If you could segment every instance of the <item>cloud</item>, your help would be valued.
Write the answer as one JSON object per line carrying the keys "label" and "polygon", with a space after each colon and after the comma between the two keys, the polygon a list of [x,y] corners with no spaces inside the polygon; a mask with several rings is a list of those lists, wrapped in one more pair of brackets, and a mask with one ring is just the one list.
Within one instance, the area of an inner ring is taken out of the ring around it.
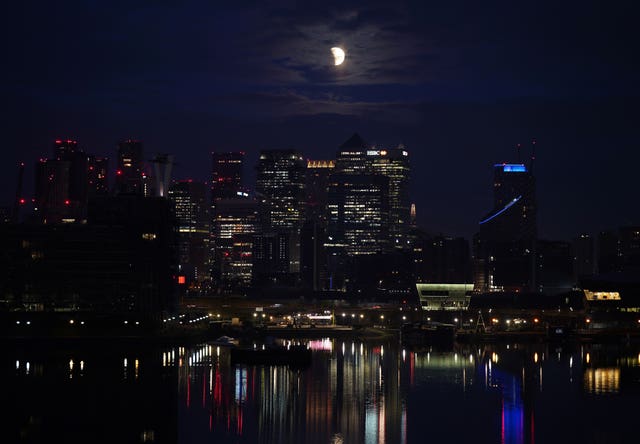
{"label": "cloud", "polygon": [[[292,29],[296,38],[273,38],[273,51],[276,55],[274,62],[285,70],[297,73],[304,83],[345,86],[352,85],[420,83],[430,80],[431,75],[421,62],[426,58],[436,61],[439,55],[435,47],[408,25],[407,13],[400,7],[381,7],[374,4],[353,8],[330,7],[321,11],[310,11],[300,16],[290,11],[273,11],[266,16],[275,25],[269,29]],[[330,51],[331,46],[341,46],[347,53],[346,62],[338,67],[333,66]],[[275,83],[279,83],[278,78],[269,78]]]}
{"label": "cloud", "polygon": [[237,94],[215,97],[216,105],[229,112],[236,112],[245,115],[250,114],[258,118],[279,119],[301,116],[322,116],[331,115],[350,116],[369,120],[393,123],[414,124],[420,120],[422,104],[418,102],[368,101],[358,100],[351,97],[328,92],[314,95],[309,95],[293,89],[278,91],[263,91]]}

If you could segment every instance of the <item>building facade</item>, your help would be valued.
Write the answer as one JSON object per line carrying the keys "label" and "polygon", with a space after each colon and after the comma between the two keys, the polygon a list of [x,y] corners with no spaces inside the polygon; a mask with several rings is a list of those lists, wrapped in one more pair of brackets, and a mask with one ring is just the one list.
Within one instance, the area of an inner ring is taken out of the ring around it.
{"label": "building facade", "polygon": [[505,164],[494,164],[494,181],[493,185],[494,207],[479,223],[480,230],[474,241],[475,277],[476,288],[481,291],[497,291],[501,290],[520,291],[537,291],[536,276],[536,263],[537,215],[535,188],[535,178],[531,170],[523,164]]}
{"label": "building facade", "polygon": [[144,174],[144,167],[143,146],[141,141],[130,139],[119,142],[117,153],[117,160],[115,182],[115,190],[116,194],[121,194],[144,195],[144,182],[143,178]]}
{"label": "building facade", "polygon": [[[286,268],[269,260],[270,255],[261,254],[262,249],[258,248],[255,260],[264,262],[256,265],[256,282],[266,282],[276,284],[297,285],[300,279],[300,236],[305,214],[305,181],[306,163],[301,154],[293,150],[262,150],[260,154],[257,167],[256,194],[259,205],[261,232],[259,236],[264,236],[264,242],[258,242],[257,245],[277,245],[278,250],[277,257],[286,263]],[[273,244],[274,239],[278,240]]]}
{"label": "building facade", "polygon": [[191,180],[184,180],[172,184],[168,191],[168,198],[172,203],[177,228],[179,276],[184,276],[186,286],[194,292],[200,292],[204,283],[208,281],[210,277],[209,250],[209,216],[206,184]]}

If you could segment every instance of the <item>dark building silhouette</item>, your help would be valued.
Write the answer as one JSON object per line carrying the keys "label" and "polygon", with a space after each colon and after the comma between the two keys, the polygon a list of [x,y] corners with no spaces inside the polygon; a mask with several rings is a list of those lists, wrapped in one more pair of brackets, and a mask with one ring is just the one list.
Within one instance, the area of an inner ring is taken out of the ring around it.
{"label": "dark building silhouette", "polygon": [[212,206],[215,207],[215,201],[222,199],[231,199],[236,197],[238,192],[242,192],[243,168],[245,152],[212,152],[211,192]]}
{"label": "dark building silhouette", "polygon": [[35,191],[34,214],[35,218],[38,222],[46,224],[54,223],[60,223],[65,219],[69,219],[71,215],[69,192],[69,184],[70,162],[59,160],[40,159],[36,164],[35,169]]}
{"label": "dark building silhouette", "polygon": [[593,236],[584,232],[572,240],[572,246],[574,258],[574,278],[576,282],[582,277],[586,277],[595,274],[595,244]]}
{"label": "dark building silhouette", "polygon": [[619,236],[617,232],[612,230],[607,231],[599,231],[597,239],[597,248],[596,252],[597,258],[597,271],[599,274],[603,274],[620,271],[619,244]]}
{"label": "dark building silhouette", "polygon": [[625,271],[631,271],[640,272],[640,226],[624,226],[619,228],[619,254],[621,261],[621,269]]}
{"label": "dark building silhouette", "polygon": [[55,140],[52,151],[53,157],[49,159],[41,159],[36,163],[35,184],[35,203],[34,210],[36,220],[41,223],[57,223],[82,222],[86,220],[87,203],[89,192],[89,156],[79,148],[77,142],[72,140]]}
{"label": "dark building silhouette", "polygon": [[421,232],[415,237],[413,249],[413,266],[416,281],[420,283],[465,283],[470,282],[472,277],[470,248],[467,240],[461,237],[453,237],[441,235],[431,236]]}
{"label": "dark building silhouette", "polygon": [[135,140],[129,139],[119,143],[117,154],[117,161],[115,181],[116,194],[125,194],[144,195],[144,163],[142,142]]}
{"label": "dark building silhouette", "polygon": [[138,319],[159,320],[163,314],[174,311],[177,307],[174,289],[176,269],[174,249],[175,245],[174,232],[169,202],[164,199],[144,199],[133,196],[115,197],[104,196],[91,200],[87,224],[24,224],[6,225],[0,232],[2,281],[0,291],[8,309],[55,312],[81,312],[110,315],[136,315]]}
{"label": "dark building silhouette", "polygon": [[576,281],[574,277],[574,257],[571,243],[562,241],[537,240],[537,280],[539,291],[547,295],[569,292],[575,285]]}
{"label": "dark building silhouette", "polygon": [[8,206],[0,206],[0,224],[6,223],[10,223],[12,218],[11,217],[11,212]]}
{"label": "dark building silhouette", "polygon": [[494,208],[480,222],[480,229],[474,243],[475,277],[474,275],[475,288],[481,291],[507,290],[516,291],[536,291],[536,240],[537,236],[535,178],[531,170],[523,164],[505,164],[494,164]]}
{"label": "dark building silhouette", "polygon": [[316,291],[326,289],[328,285],[327,280],[327,258],[325,246],[327,231],[327,206],[328,196],[327,192],[330,176],[335,167],[335,160],[309,160],[307,164],[306,177],[306,195],[305,220],[301,234],[301,265],[302,279],[306,288]]}
{"label": "dark building silhouette", "polygon": [[615,230],[602,231],[598,233],[596,253],[597,261],[597,270],[599,274],[604,274],[618,272],[636,272],[640,273],[640,227],[636,226],[623,226]]}
{"label": "dark building silhouette", "polygon": [[68,179],[69,183],[68,191],[69,193],[70,207],[74,208],[80,217],[86,216],[86,210],[88,191],[88,176],[89,166],[88,162],[89,158],[86,153],[79,148],[77,142],[72,140],[56,140],[54,146],[54,159],[58,161],[64,161],[69,163],[69,175]]}
{"label": "dark building silhouette", "polygon": [[89,198],[98,195],[105,195],[109,193],[109,185],[108,176],[109,172],[108,165],[108,158],[101,157],[97,157],[93,155],[88,155],[88,192]]}

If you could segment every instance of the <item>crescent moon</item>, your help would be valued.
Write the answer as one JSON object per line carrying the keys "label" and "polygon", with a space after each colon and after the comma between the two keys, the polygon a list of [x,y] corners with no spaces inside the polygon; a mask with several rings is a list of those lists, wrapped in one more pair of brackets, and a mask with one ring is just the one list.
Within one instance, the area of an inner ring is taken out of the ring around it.
{"label": "crescent moon", "polygon": [[345,54],[344,50],[338,47],[331,47],[331,52],[334,58],[334,62],[335,66],[341,65],[344,62],[345,58]]}

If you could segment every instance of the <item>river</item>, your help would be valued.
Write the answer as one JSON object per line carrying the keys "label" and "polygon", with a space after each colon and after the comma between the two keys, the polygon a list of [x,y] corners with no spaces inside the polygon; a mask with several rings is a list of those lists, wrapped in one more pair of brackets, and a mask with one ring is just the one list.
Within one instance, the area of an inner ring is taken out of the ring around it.
{"label": "river", "polygon": [[640,346],[619,344],[513,344],[457,345],[450,349],[405,349],[395,340],[362,341],[324,338],[316,340],[291,340],[286,343],[302,342],[314,350],[310,367],[231,365],[228,348],[207,344],[187,347],[134,344],[108,345],[8,345],[2,352],[0,376],[5,411],[0,422],[0,442],[235,443],[488,443],[629,443],[638,441],[637,410],[640,399]]}

